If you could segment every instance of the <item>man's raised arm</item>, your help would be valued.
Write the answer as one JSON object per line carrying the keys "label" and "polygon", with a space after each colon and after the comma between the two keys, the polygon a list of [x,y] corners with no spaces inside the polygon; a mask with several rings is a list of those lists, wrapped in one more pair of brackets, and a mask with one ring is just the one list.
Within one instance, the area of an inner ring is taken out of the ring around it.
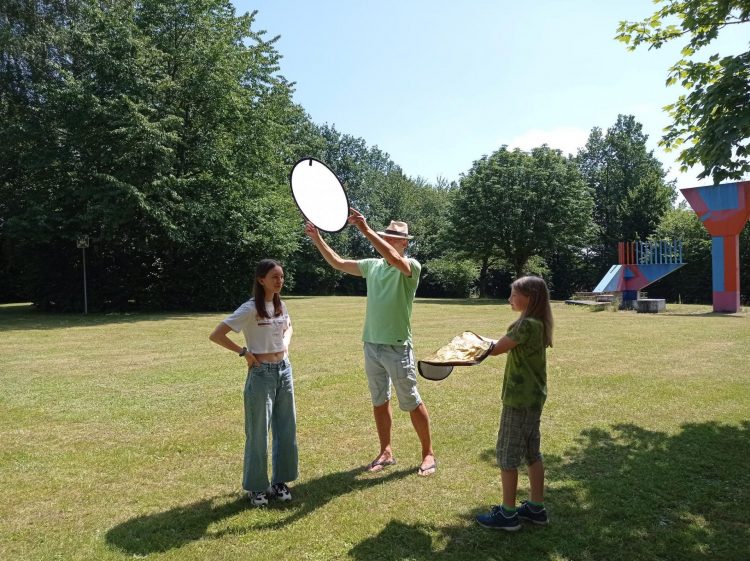
{"label": "man's raised arm", "polygon": [[398,252],[395,248],[369,227],[364,216],[355,209],[350,208],[350,215],[348,219],[349,223],[354,225],[371,243],[378,252],[388,263],[396,268],[408,277],[411,276],[411,266],[409,260]]}
{"label": "man's raised arm", "polygon": [[305,226],[306,235],[311,239],[320,253],[329,265],[335,269],[354,276],[363,276],[356,261],[343,259],[323,240],[317,228],[312,224],[308,222]]}

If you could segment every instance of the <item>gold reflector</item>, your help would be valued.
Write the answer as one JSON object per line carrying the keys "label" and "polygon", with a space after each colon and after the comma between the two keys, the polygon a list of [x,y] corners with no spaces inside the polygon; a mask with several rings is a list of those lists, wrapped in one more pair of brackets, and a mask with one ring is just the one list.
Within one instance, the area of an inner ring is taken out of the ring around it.
{"label": "gold reflector", "polygon": [[493,346],[492,342],[484,339],[478,335],[470,331],[466,331],[453,338],[450,342],[420,361],[428,364],[439,365],[465,366],[478,364],[488,355]]}

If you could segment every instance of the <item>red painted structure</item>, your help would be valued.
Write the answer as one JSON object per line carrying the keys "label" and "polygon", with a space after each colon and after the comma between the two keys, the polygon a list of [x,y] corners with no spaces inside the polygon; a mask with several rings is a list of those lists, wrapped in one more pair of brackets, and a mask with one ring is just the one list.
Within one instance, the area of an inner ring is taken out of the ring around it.
{"label": "red painted structure", "polygon": [[713,311],[734,313],[740,310],[740,288],[739,235],[750,217],[750,180],[745,182],[729,183],[706,187],[698,187],[681,189],[682,193],[712,237]]}
{"label": "red painted structure", "polygon": [[622,300],[621,307],[628,309],[633,308],[637,299],[640,290],[653,283],[684,265],[681,240],[669,241],[631,241],[618,243],[618,264],[613,265],[593,290],[594,293],[609,292],[621,292]]}

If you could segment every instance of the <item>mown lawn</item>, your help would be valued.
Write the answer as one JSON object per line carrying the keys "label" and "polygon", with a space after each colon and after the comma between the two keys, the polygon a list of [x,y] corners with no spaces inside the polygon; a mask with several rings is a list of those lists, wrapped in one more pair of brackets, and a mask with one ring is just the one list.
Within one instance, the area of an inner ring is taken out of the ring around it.
{"label": "mown lawn", "polygon": [[[399,463],[380,474],[364,475],[360,468],[376,455],[377,443],[363,371],[360,337],[365,300],[354,297],[287,298],[295,329],[291,354],[295,372],[302,478],[293,484],[294,502],[262,509],[250,508],[239,494],[243,438],[241,394],[245,375],[240,358],[209,343],[207,336],[224,314],[49,316],[22,306],[0,306],[0,550],[0,560],[119,560],[137,558],[195,560],[396,560],[750,560],[750,319],[747,313],[714,315],[708,306],[668,305],[668,313],[653,315],[583,309],[555,303],[556,345],[549,353],[549,397],[542,424],[551,525],[510,534],[486,531],[473,523],[473,516],[499,501],[499,476],[493,459],[504,358],[489,359],[477,367],[458,369],[444,382],[420,381],[420,389],[431,414],[439,472],[433,478],[418,478],[419,446],[406,413],[394,413],[394,449]],[[413,310],[416,356],[426,355],[464,329],[498,337],[515,316],[504,302],[418,300]],[[526,498],[526,479],[522,476],[519,498]]]}

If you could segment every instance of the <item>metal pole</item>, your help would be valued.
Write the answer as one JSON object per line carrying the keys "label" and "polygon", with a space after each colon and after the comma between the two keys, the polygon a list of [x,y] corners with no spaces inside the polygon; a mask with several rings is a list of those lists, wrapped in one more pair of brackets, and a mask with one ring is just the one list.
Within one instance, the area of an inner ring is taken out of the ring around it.
{"label": "metal pole", "polygon": [[88,314],[87,297],[87,292],[86,257],[85,247],[82,248],[83,256],[83,277],[84,299],[84,314]]}

